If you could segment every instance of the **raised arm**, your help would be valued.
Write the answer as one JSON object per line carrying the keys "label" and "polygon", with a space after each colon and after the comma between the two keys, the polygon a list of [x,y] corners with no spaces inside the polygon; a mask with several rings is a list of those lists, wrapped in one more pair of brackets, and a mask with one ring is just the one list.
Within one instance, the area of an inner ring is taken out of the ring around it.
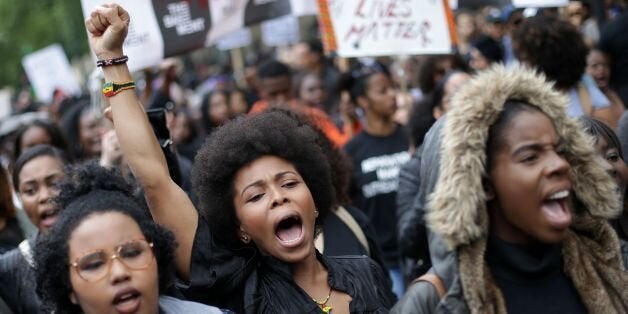
{"label": "raised arm", "polygon": [[[189,276],[191,251],[198,222],[198,214],[193,204],[183,190],[172,181],[169,175],[167,164],[144,110],[133,90],[125,90],[109,98],[115,130],[121,149],[133,173],[138,179],[144,190],[147,202],[154,220],[170,229],[175,235],[178,245],[175,253],[177,270],[182,279],[187,280]],[[130,18],[128,13],[121,7],[115,4],[98,6],[85,22],[91,47],[99,60],[106,60],[123,56],[122,45],[127,34]],[[105,81],[120,83],[131,81],[132,77],[126,64],[103,66]]]}

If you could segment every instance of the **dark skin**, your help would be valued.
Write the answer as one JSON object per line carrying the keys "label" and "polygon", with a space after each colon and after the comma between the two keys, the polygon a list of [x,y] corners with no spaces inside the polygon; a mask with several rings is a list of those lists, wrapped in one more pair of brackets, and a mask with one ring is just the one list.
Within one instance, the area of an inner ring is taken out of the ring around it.
{"label": "dark skin", "polygon": [[570,165],[561,154],[559,148],[560,140],[550,119],[538,110],[526,110],[515,115],[500,134],[499,144],[496,151],[492,152],[494,161],[489,170],[488,202],[491,233],[498,238],[511,243],[528,244],[538,242],[549,244],[560,243],[571,221],[571,217],[568,198],[552,202],[547,201],[557,193],[571,190]]}
{"label": "dark skin", "polygon": [[274,77],[266,78],[259,78],[259,90],[261,98],[266,101],[271,105],[283,104],[292,99],[293,97],[292,85],[290,76],[287,75],[283,76]]}
{"label": "dark skin", "polygon": [[369,134],[377,136],[387,136],[393,133],[397,126],[393,119],[396,108],[396,91],[392,84],[391,79],[383,73],[376,73],[367,78],[366,94],[357,98],[358,105],[365,111],[367,122],[363,129]]}

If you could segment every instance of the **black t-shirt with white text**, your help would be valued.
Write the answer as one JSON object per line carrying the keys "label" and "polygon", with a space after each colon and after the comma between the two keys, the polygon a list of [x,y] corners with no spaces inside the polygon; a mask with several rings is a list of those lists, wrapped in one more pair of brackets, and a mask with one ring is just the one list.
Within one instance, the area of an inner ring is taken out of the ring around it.
{"label": "black t-shirt with white text", "polygon": [[397,267],[399,257],[396,233],[397,224],[396,213],[396,193],[398,186],[398,179],[401,166],[407,162],[411,156],[408,151],[408,139],[401,126],[398,126],[392,134],[383,137],[375,136],[362,132],[354,137],[344,148],[352,160],[354,165],[352,198],[355,206],[364,210],[376,232],[379,244],[388,267]]}

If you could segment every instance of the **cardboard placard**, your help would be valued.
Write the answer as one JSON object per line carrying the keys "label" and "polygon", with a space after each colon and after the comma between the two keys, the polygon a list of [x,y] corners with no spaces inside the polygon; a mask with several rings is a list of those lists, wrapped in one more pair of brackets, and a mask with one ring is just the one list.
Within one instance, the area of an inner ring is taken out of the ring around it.
{"label": "cardboard placard", "polygon": [[297,16],[289,15],[264,22],[261,25],[262,42],[267,46],[271,47],[278,46],[284,46],[298,42],[300,38],[300,30]]}
{"label": "cardboard placard", "polygon": [[513,5],[516,7],[538,7],[536,8],[545,7],[562,7],[567,5],[569,1],[570,0],[512,0]]}
{"label": "cardboard placard", "polygon": [[455,38],[451,14],[447,0],[329,0],[320,2],[327,3],[336,40],[337,52],[341,57],[352,57],[394,55],[429,54],[451,53]]}
{"label": "cardboard placard", "polygon": [[75,75],[71,68],[64,50],[60,44],[54,44],[47,47],[27,55],[23,57],[22,64],[39,100],[48,103],[52,102],[54,89],[62,89],[66,94],[75,95],[80,94],[81,90]]}

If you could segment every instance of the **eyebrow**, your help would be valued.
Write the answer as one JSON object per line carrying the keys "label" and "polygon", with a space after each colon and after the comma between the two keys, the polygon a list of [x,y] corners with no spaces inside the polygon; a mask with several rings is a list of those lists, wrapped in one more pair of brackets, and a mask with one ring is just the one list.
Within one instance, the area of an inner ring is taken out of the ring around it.
{"label": "eyebrow", "polygon": [[[530,150],[539,151],[543,150],[543,149],[545,145],[538,143],[531,143],[529,144],[524,144],[516,148],[512,154],[510,155],[515,156],[519,154],[520,154],[525,151]],[[553,148],[559,144],[552,144]]]}
{"label": "eyebrow", "polygon": [[[43,181],[48,181],[55,178],[62,174],[61,172],[56,172],[52,173],[43,178]],[[38,180],[36,179],[30,179],[28,180],[20,181],[20,185],[24,184],[25,185],[32,184],[36,184]]]}
{"label": "eyebrow", "polygon": [[[258,180],[250,184],[243,188],[241,195],[243,195],[246,190],[254,186],[259,186],[263,184],[263,180]],[[275,179],[279,179],[289,174],[293,174],[295,175],[297,174],[293,171],[287,170],[289,171],[286,171],[280,172],[274,175]]]}

